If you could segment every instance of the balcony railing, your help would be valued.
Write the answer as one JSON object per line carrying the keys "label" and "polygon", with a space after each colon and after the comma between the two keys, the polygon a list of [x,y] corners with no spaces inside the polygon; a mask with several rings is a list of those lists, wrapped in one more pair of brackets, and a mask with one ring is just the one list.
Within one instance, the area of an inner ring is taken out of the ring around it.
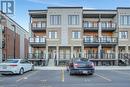
{"label": "balcony railing", "polygon": [[99,43],[99,38],[97,37],[85,37],[84,39],[84,43]]}
{"label": "balcony railing", "polygon": [[[112,31],[116,29],[116,24],[112,22],[102,22],[101,25],[101,29],[104,31]],[[99,28],[99,24],[98,23],[88,22],[84,22],[83,24],[83,28],[86,30],[98,30]]]}
{"label": "balcony railing", "polygon": [[46,30],[46,27],[31,27],[32,31],[39,31]]}
{"label": "balcony railing", "polygon": [[118,41],[117,37],[85,37],[84,40],[85,45],[86,44],[95,43],[117,43]]}
{"label": "balcony railing", "polygon": [[46,54],[42,53],[28,53],[28,59],[46,59]]}
{"label": "balcony railing", "polygon": [[101,43],[117,43],[118,41],[117,37],[101,37],[100,40]]}
{"label": "balcony railing", "polygon": [[[115,53],[87,53],[86,56],[86,58],[90,59],[115,59]],[[101,58],[99,58],[99,57],[100,57]]]}
{"label": "balcony railing", "polygon": [[40,47],[41,47],[45,46],[46,42],[46,38],[44,37],[30,37],[29,41],[31,46]]}

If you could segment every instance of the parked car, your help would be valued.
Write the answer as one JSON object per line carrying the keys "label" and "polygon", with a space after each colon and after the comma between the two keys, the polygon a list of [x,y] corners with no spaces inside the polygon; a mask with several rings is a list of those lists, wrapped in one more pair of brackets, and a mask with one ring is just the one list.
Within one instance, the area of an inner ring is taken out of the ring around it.
{"label": "parked car", "polygon": [[9,60],[4,61],[6,62],[0,63],[0,73],[3,74],[23,74],[25,72],[30,71],[28,70],[33,70],[34,68],[33,64],[28,61],[29,60],[21,59],[7,59]]}
{"label": "parked car", "polygon": [[71,60],[70,60],[69,64],[68,69],[70,75],[77,74],[86,74],[93,75],[95,71],[94,64],[94,63],[86,58],[75,58]]}

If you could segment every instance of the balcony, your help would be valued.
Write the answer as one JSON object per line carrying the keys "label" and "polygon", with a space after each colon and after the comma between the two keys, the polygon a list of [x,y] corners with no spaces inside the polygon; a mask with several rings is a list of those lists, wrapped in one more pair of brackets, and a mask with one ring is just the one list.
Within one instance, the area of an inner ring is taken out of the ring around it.
{"label": "balcony", "polygon": [[106,47],[104,46],[113,46],[117,45],[118,42],[118,38],[116,37],[100,37],[100,44],[101,42],[102,46]]}
{"label": "balcony", "polygon": [[46,41],[45,37],[30,37],[29,40],[31,46],[34,47],[45,47],[46,45]]}
{"label": "balcony", "polygon": [[[97,22],[93,22],[85,21],[83,24],[83,26],[84,30],[91,31],[98,31],[99,27],[99,23]],[[116,29],[116,24],[110,21],[104,21],[106,22],[101,22],[101,27],[102,31],[115,31]]]}
{"label": "balcony", "polygon": [[115,31],[116,29],[116,24],[114,23],[105,22],[105,26],[103,22],[101,26],[102,31]]}
{"label": "balcony", "polygon": [[[93,60],[115,60],[115,53],[87,53],[86,56],[88,59]],[[99,57],[100,55],[100,59]]]}
{"label": "balcony", "polygon": [[46,59],[46,54],[44,53],[28,53],[28,60],[32,62],[35,66],[40,66],[38,65],[42,66],[46,66],[48,62],[48,59]]}
{"label": "balcony", "polygon": [[42,31],[46,30],[46,27],[31,27],[31,30],[34,31]]}
{"label": "balcony", "polygon": [[99,27],[98,28],[98,23],[97,22],[93,22],[85,21],[83,24],[83,26],[84,30],[91,31],[98,31]]}
{"label": "balcony", "polygon": [[42,60],[46,59],[46,54],[42,53],[28,53],[28,59],[32,60],[30,59],[35,60],[44,59]]}
{"label": "balcony", "polygon": [[39,23],[32,23],[31,26],[31,30],[33,31],[37,31],[35,32],[39,31],[43,31],[46,30],[46,23],[42,22],[37,22]]}
{"label": "balcony", "polygon": [[84,45],[88,47],[92,47],[91,46],[95,47],[99,46],[99,38],[97,37],[91,37],[87,36],[89,37],[84,37]]}

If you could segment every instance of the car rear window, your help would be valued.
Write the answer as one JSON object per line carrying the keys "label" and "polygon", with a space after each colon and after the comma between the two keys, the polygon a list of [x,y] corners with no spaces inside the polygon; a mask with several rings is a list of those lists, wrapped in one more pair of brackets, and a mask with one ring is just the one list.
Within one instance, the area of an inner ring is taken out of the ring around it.
{"label": "car rear window", "polygon": [[88,62],[88,59],[84,58],[80,58],[82,59],[76,59],[75,62],[80,63],[84,62]]}
{"label": "car rear window", "polygon": [[5,63],[18,63],[18,60],[6,60]]}

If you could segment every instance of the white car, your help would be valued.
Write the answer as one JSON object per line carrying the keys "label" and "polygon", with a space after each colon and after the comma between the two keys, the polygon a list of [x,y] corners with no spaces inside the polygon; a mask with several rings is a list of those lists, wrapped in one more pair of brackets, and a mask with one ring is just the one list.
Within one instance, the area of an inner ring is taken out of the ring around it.
{"label": "white car", "polygon": [[27,71],[32,70],[34,69],[34,65],[27,60],[23,59],[7,59],[9,60],[4,61],[6,62],[0,63],[0,73],[3,74],[22,74]]}

